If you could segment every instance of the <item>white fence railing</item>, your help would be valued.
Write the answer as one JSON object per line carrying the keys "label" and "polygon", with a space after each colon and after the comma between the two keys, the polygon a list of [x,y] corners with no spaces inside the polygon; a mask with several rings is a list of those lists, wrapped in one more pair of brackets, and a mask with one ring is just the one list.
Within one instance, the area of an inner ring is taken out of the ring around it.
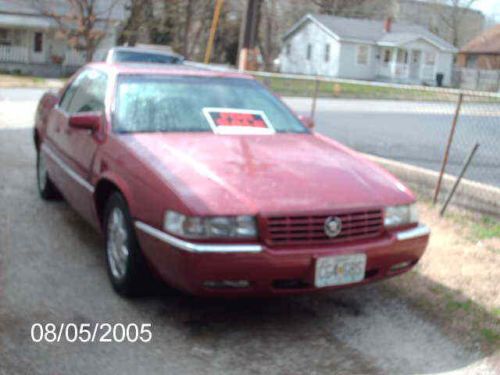
{"label": "white fence railing", "polygon": [[457,68],[454,72],[453,82],[456,87],[472,90],[500,92],[500,70],[483,70],[463,68]]}
{"label": "white fence railing", "polygon": [[0,61],[5,62],[18,62],[27,63],[29,60],[29,53],[27,47],[9,46],[0,46]]}
{"label": "white fence railing", "polygon": [[84,65],[86,62],[85,54],[82,52],[72,49],[67,51],[66,52],[64,58],[64,65],[77,66]]}

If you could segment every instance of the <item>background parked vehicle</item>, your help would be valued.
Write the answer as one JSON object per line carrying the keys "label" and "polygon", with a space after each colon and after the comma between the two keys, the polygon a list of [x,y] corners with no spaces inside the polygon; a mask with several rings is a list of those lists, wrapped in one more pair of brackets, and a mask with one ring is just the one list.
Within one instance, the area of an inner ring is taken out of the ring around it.
{"label": "background parked vehicle", "polygon": [[110,49],[106,57],[106,63],[149,63],[172,64],[182,64],[184,60],[184,57],[170,50],[163,48],[156,48],[152,46],[136,47],[115,47]]}

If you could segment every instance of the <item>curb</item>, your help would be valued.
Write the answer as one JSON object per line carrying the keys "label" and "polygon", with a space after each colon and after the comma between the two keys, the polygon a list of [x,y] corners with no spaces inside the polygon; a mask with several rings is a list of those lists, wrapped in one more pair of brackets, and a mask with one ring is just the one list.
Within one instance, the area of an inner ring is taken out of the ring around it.
{"label": "curb", "polygon": [[[500,219],[500,189],[493,186],[480,183],[466,179],[462,179],[449,205],[466,209],[475,212],[495,217]],[[431,170],[367,154],[363,154],[368,159],[380,165],[395,175],[410,186],[416,193],[425,198],[432,198],[433,196],[439,173]],[[443,204],[457,177],[446,174],[443,175],[442,186],[438,202]]]}

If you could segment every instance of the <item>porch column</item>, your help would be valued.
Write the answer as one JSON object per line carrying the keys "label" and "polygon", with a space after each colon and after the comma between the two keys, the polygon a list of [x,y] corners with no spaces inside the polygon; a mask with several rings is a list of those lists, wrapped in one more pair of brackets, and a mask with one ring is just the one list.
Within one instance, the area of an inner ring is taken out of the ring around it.
{"label": "porch column", "polygon": [[392,49],[390,69],[391,73],[391,78],[395,78],[396,74],[397,61],[398,49],[397,47],[396,47]]}

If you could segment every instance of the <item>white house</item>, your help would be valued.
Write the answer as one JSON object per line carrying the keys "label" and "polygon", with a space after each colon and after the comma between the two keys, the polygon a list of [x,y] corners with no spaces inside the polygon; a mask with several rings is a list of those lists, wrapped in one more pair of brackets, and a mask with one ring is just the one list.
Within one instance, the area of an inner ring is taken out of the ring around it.
{"label": "white house", "polygon": [[[85,62],[85,58],[82,53],[71,48],[66,41],[58,35],[58,24],[52,17],[43,16],[42,6],[46,5],[47,9],[58,14],[68,14],[69,1],[61,0],[0,0],[0,71],[15,72],[37,75],[50,76],[56,76],[69,73],[75,70]],[[96,1],[97,13],[109,15],[109,26],[105,37],[100,43],[94,56],[94,60],[103,60],[108,49],[116,44],[118,26],[125,18],[125,10],[123,1],[107,0]],[[100,10],[112,9],[108,14]],[[104,25],[102,20],[100,28]]]}
{"label": "white house", "polygon": [[448,86],[451,82],[454,53],[458,52],[454,46],[420,26],[411,24],[393,23],[390,18],[384,21],[344,18],[333,16],[308,14],[293,26],[283,38],[283,47],[280,57],[280,70],[284,73],[319,75],[350,79],[374,80],[407,83],[436,85],[436,74],[443,74],[443,84]]}

